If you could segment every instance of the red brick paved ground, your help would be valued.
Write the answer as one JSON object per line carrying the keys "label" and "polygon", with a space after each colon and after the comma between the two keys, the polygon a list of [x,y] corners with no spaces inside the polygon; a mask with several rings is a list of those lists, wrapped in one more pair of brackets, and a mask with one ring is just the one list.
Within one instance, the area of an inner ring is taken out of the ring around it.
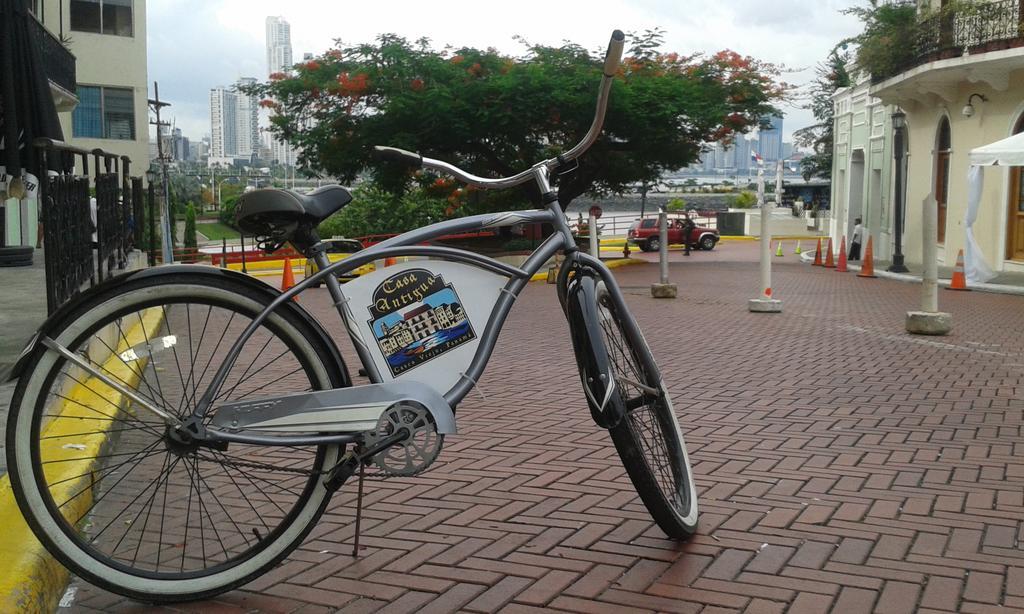
{"label": "red brick paved ground", "polygon": [[[903,312],[917,307],[917,287],[892,281],[868,280],[798,265],[790,255],[776,268],[775,287],[786,308],[782,315],[749,315],[745,303],[757,290],[756,266],[741,261],[756,253],[755,244],[726,244],[717,254],[700,254],[671,267],[682,298],[671,303],[648,299],[647,285],[658,276],[654,265],[629,267],[616,271],[676,398],[697,477],[702,509],[699,534],[684,545],[664,539],[634,494],[607,436],[593,425],[584,405],[567,334],[550,286],[531,283],[511,317],[481,386],[459,409],[460,435],[450,438],[436,467],[420,478],[369,483],[361,558],[351,559],[353,488],[340,493],[310,539],[279,568],[237,592],[172,611],[221,612],[415,612],[563,610],[581,612],[799,612],[1024,611],[1024,402],[1020,397],[1024,366],[1024,298],[942,291],[941,306],[954,314],[954,333],[943,339],[912,338],[902,332]],[[74,611],[138,612],[151,610],[80,583]],[[323,290],[303,303],[323,317],[328,307]]]}

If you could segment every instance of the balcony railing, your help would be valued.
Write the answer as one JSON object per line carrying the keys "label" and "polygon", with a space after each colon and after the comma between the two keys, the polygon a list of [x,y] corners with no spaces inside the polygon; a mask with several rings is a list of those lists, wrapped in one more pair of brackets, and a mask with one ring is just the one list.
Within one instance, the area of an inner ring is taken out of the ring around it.
{"label": "balcony railing", "polygon": [[30,29],[40,55],[43,67],[50,81],[72,94],[76,93],[76,58],[64,45],[61,41],[46,29],[38,20],[30,18]]}
{"label": "balcony railing", "polygon": [[962,56],[966,53],[974,54],[1024,46],[1024,15],[1022,11],[1022,0],[996,0],[973,4],[951,11],[941,11],[923,18],[918,22],[910,60],[901,64],[892,74],[875,75],[873,79],[876,83],[930,62]]}

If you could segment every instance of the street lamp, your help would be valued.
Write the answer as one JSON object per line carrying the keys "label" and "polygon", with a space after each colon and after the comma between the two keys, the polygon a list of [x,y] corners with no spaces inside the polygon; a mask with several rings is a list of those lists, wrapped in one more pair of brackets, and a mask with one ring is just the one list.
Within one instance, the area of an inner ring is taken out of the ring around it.
{"label": "street lamp", "polygon": [[902,237],[904,222],[903,218],[904,212],[904,159],[905,155],[904,132],[906,128],[906,115],[900,110],[891,115],[893,131],[893,142],[895,162],[895,196],[894,200],[895,248],[891,264],[887,271],[897,273],[905,273],[909,271],[904,263],[904,256],[902,252]]}

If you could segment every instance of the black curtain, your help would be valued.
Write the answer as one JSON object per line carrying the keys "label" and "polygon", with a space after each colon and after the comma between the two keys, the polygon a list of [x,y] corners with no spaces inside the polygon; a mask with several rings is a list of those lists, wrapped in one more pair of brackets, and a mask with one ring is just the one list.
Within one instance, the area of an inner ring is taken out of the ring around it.
{"label": "black curtain", "polygon": [[[35,29],[41,27],[29,12],[29,0],[0,0],[0,141],[0,161],[11,178],[20,178],[23,168],[43,181],[46,176],[45,169],[39,168],[40,161],[30,143],[41,136],[63,141],[63,135],[38,42],[38,34]],[[58,166],[55,159],[52,167],[56,170]]]}

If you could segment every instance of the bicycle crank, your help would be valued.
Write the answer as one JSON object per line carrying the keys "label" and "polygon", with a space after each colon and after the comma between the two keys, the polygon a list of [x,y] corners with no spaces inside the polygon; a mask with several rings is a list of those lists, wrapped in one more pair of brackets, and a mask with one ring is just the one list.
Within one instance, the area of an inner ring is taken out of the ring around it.
{"label": "bicycle crank", "polygon": [[372,432],[364,434],[364,447],[370,451],[402,430],[408,431],[409,435],[398,442],[371,456],[369,460],[388,476],[412,476],[424,471],[436,460],[442,448],[444,435],[437,433],[435,422],[429,411],[425,407],[412,403],[402,402],[391,406],[381,414],[376,429]]}

